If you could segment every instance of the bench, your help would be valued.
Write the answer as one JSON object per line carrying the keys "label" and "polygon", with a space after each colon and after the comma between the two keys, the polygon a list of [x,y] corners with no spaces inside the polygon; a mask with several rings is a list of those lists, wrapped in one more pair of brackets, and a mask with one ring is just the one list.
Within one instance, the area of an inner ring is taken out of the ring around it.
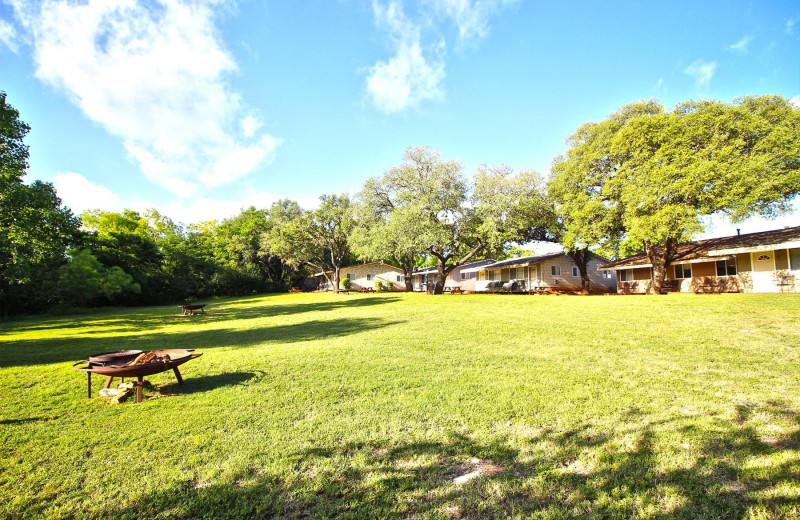
{"label": "bench", "polygon": [[376,292],[374,288],[371,288],[363,287],[359,289],[360,292],[367,293],[372,293]]}
{"label": "bench", "polygon": [[204,308],[207,304],[177,304],[182,309],[182,313],[184,316],[189,315],[195,315],[199,311],[204,315]]}
{"label": "bench", "polygon": [[297,287],[292,287],[289,289],[289,293],[299,293],[303,292],[301,288]]}
{"label": "bench", "polygon": [[463,294],[464,291],[462,290],[460,286],[455,286],[451,287],[445,287],[443,291],[452,294]]}

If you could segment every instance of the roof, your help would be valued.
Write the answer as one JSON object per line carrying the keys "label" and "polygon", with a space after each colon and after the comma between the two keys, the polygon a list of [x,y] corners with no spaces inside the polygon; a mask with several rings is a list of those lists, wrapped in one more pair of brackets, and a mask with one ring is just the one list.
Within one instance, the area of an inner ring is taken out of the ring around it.
{"label": "roof", "polygon": [[[366,262],[368,263],[350,265],[341,267],[340,272],[344,271],[348,268],[358,267],[362,267],[370,265],[380,265],[396,271],[400,273],[404,273],[402,269],[382,262]],[[333,273],[333,270],[325,270],[314,274],[311,276],[322,276],[326,273]]]}
{"label": "roof", "polygon": [[[493,259],[485,259],[483,260],[478,260],[464,263],[456,268],[461,268],[461,272],[465,272],[466,269],[473,269],[485,265],[494,263],[496,261]],[[438,272],[438,266],[430,266],[417,269],[413,270],[413,275],[421,275],[434,273]]]}
{"label": "roof", "polygon": [[[695,262],[720,260],[735,254],[768,250],[800,247],[800,226],[775,230],[723,237],[683,243],[677,246],[676,253],[672,263],[691,263]],[[606,270],[640,267],[651,267],[650,261],[645,252],[602,265],[597,269]]]}

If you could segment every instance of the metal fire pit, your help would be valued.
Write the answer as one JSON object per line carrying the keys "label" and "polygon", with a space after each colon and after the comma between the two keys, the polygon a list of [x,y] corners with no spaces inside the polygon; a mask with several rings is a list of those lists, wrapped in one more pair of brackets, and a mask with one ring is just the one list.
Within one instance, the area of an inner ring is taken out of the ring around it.
{"label": "metal fire pit", "polygon": [[177,366],[203,355],[191,349],[162,349],[153,351],[159,358],[169,354],[170,361],[158,361],[136,365],[125,365],[134,359],[143,351],[133,350],[128,350],[98,354],[89,356],[88,360],[80,361],[73,365],[73,369],[87,373],[88,398],[91,398],[91,377],[93,373],[107,377],[102,388],[109,388],[114,378],[119,376],[123,381],[127,377],[136,377],[137,403],[142,401],[143,377],[163,372],[172,369],[179,383],[183,385],[183,379]]}

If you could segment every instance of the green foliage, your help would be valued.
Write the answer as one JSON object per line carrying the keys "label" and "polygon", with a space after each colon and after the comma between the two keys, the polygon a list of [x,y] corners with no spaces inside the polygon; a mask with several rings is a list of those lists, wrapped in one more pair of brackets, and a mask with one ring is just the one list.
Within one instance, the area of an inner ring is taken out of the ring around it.
{"label": "green foliage", "polygon": [[27,147],[22,144],[22,139],[27,131],[28,126],[18,120],[16,111],[7,104],[2,93],[0,112],[0,129],[5,134],[0,137],[0,210],[0,315],[5,316],[10,313],[33,312],[41,310],[53,302],[53,296],[45,291],[45,287],[51,284],[59,266],[66,261],[65,250],[77,238],[79,222],[68,208],[62,207],[61,202],[51,184],[38,181],[28,185],[22,183],[20,174],[27,164]]}
{"label": "green foliage", "polygon": [[140,293],[140,285],[133,282],[133,278],[117,266],[106,268],[87,250],[71,251],[69,262],[59,268],[59,276],[57,289],[61,295],[63,301],[76,305],[83,305],[102,297],[108,302],[124,292]]}
{"label": "green foliage", "polygon": [[19,112],[6,102],[6,95],[5,91],[0,91],[0,193],[4,193],[11,186],[20,184],[27,168],[29,156],[28,146],[24,144],[24,139],[31,128],[20,119]]}
{"label": "green foliage", "polygon": [[350,290],[351,286],[351,282],[350,278],[344,277],[346,278],[341,279],[340,283],[340,287],[345,290]]}
{"label": "green foliage", "polygon": [[288,263],[296,266],[308,264],[323,272],[334,271],[333,287],[338,291],[339,283],[339,270],[350,255],[349,238],[355,226],[355,221],[349,197],[345,194],[320,196],[320,205],[317,209],[305,212],[298,207],[289,211],[282,208],[271,232],[266,235],[265,240],[271,251],[280,256]]}
{"label": "green foliage", "polygon": [[387,291],[392,292],[394,289],[394,283],[390,281],[386,282],[386,289]]}
{"label": "green foliage", "polygon": [[646,251],[654,267],[654,290],[658,290],[677,243],[703,231],[703,216],[722,213],[737,221],[756,215],[771,217],[787,210],[791,199],[800,190],[800,110],[779,96],[743,97],[731,103],[708,101],[682,103],[669,113],[657,102],[635,103],[624,107],[603,122],[586,124],[568,139],[570,150],[554,163],[550,192],[557,205],[557,212],[564,228],[562,243],[568,248],[599,247],[602,253]]}
{"label": "green foliage", "polygon": [[384,285],[380,280],[376,280],[374,284],[374,289],[375,287],[376,291],[382,292],[384,289]]}
{"label": "green foliage", "polygon": [[482,253],[502,251],[509,242],[526,240],[532,223],[544,208],[541,178],[532,171],[515,175],[507,168],[481,168],[475,178],[474,187],[463,177],[461,164],[453,160],[442,160],[438,152],[427,148],[410,147],[405,150],[402,164],[388,170],[382,177],[369,179],[358,198],[357,215],[358,224],[352,236],[353,247],[365,258],[395,258],[404,269],[408,281],[419,256],[431,257],[439,268],[439,293],[446,275],[455,267]]}

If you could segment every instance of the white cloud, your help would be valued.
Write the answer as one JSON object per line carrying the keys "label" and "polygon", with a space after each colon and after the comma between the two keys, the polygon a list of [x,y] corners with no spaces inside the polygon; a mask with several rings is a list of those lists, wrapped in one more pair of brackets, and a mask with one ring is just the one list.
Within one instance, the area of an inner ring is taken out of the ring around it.
{"label": "white cloud", "polygon": [[241,122],[241,126],[244,136],[249,138],[254,136],[255,134],[262,125],[252,114],[248,114]]}
{"label": "white cloud", "polygon": [[[87,210],[98,209],[105,211],[119,212],[127,208],[141,213],[152,208],[178,222],[191,223],[212,220],[221,220],[235,216],[243,209],[253,206],[260,208],[267,208],[282,197],[259,189],[245,189],[240,196],[229,199],[209,197],[201,197],[190,199],[173,200],[162,205],[145,199],[132,199],[126,200],[103,185],[93,183],[78,172],[59,173],[49,179],[53,184],[64,205],[69,207],[76,216]],[[318,206],[319,200],[311,195],[293,199],[306,209],[312,209]]]}
{"label": "white cloud", "polygon": [[697,60],[684,69],[684,73],[694,78],[696,86],[701,87],[708,85],[713,77],[717,67],[717,62],[709,62],[707,63],[702,60]]}
{"label": "white cloud", "polygon": [[458,26],[459,36],[462,40],[466,40],[475,38],[479,39],[487,36],[489,32],[489,19],[492,13],[502,7],[513,3],[517,0],[430,0],[435,9],[449,17]]}
{"label": "white cloud", "polygon": [[794,33],[795,20],[791,19],[787,20],[786,21],[785,26],[785,30],[786,34],[791,35],[795,34]]}
{"label": "white cloud", "polygon": [[727,50],[737,52],[743,52],[741,53],[747,52],[749,44],[753,41],[753,37],[749,35],[745,35],[745,36],[735,43],[727,47]]}
{"label": "white cloud", "polygon": [[53,184],[64,205],[69,207],[76,216],[88,209],[100,209],[108,211],[119,211],[124,208],[120,205],[120,197],[109,189],[99,184],[94,184],[82,175],[74,172],[67,172],[54,175],[50,180]]}
{"label": "white cloud", "polygon": [[0,41],[4,43],[10,50],[16,54],[18,51],[17,41],[17,36],[15,28],[11,24],[4,20],[0,20]]}
{"label": "white cloud", "polygon": [[373,6],[377,24],[389,33],[396,54],[388,61],[380,61],[370,68],[367,80],[367,90],[375,106],[384,112],[393,113],[417,106],[422,101],[441,98],[443,94],[441,83],[445,76],[443,60],[441,56],[442,43],[432,57],[426,58],[423,52],[420,27],[405,16],[401,3],[393,1],[386,6],[375,0]]}
{"label": "white cloud", "polygon": [[280,141],[268,135],[255,135],[258,127],[242,124],[245,107],[238,93],[232,90],[226,80],[227,75],[236,70],[236,65],[221,41],[215,26],[215,10],[224,0],[162,0],[148,5],[130,0],[89,0],[80,4],[64,0],[43,0],[37,3],[14,0],[15,13],[33,39],[36,74],[42,81],[64,91],[86,115],[120,138],[147,178],[181,196],[191,195],[201,187],[213,187],[239,179],[270,160]]}
{"label": "white cloud", "polygon": [[372,4],[377,27],[388,34],[394,55],[390,59],[379,61],[369,68],[366,80],[367,92],[372,102],[379,110],[389,113],[396,113],[417,106],[424,101],[444,98],[445,60],[446,41],[437,30],[437,24],[443,20],[451,20],[458,27],[459,43],[484,38],[489,34],[489,17],[501,7],[516,2],[516,0],[427,0],[417,16],[412,19],[407,16],[404,10],[402,0],[373,0]]}
{"label": "white cloud", "polygon": [[790,104],[791,104],[795,107],[800,108],[800,95],[797,95],[789,99]]}

